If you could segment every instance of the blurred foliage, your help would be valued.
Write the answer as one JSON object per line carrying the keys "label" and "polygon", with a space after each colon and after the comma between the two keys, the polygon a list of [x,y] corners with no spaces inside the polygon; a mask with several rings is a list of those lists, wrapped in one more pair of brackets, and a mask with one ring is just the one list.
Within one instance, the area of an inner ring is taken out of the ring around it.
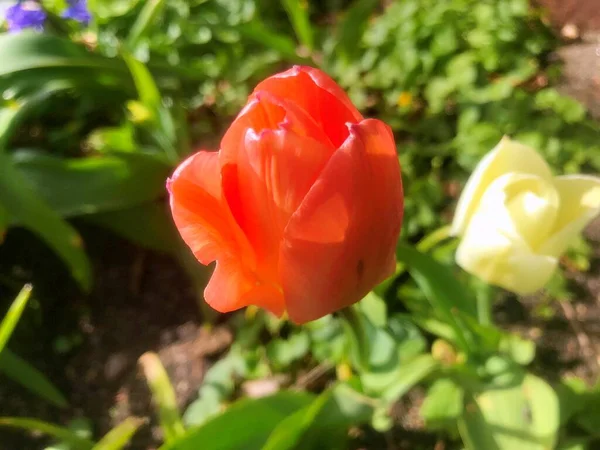
{"label": "blurred foliage", "polygon": [[[429,387],[420,413],[427,427],[470,450],[592,449],[598,438],[598,390],[567,379],[555,388],[526,368],[536,356],[534,343],[493,326],[485,306],[495,296],[491,288],[451,269],[455,242],[445,240],[447,225],[459,187],[481,157],[506,133],[540,150],[557,173],[600,171],[600,125],[589,118],[583,106],[552,88],[560,71],[549,56],[559,43],[528,0],[369,0],[308,2],[301,0],[88,0],[94,20],[88,28],[55,19],[43,33],[26,32],[0,35],[0,88],[4,94],[0,111],[0,243],[8,227],[24,226],[41,238],[63,261],[83,290],[90,290],[94,278],[80,236],[69,220],[77,217],[109,229],[141,245],[173,255],[187,271],[199,293],[206,280],[183,247],[166,212],[164,182],[177,163],[197,148],[217,148],[220,135],[258,80],[295,63],[321,66],[344,87],[364,114],[389,122],[397,138],[405,188],[405,241],[420,241],[417,251],[401,243],[397,275],[352,308],[351,316],[331,315],[300,328],[252,309],[231,319],[237,341],[208,371],[196,399],[181,415],[168,375],[155,354],[147,354],[139,361],[151,389],[166,449],[206,448],[285,449],[347,448],[348,428],[368,424],[376,431],[387,431],[394,425],[390,410],[397,400],[419,383]],[[132,417],[94,444],[89,428],[75,421],[68,429],[26,418],[0,418],[0,425],[40,431],[58,440],[55,448],[117,449],[125,446],[144,421]],[[0,327],[0,371],[59,407],[67,401],[39,372],[3,347],[26,301],[20,296]],[[586,269],[589,248],[582,242],[567,256],[579,269]],[[565,299],[571,293],[560,273],[548,288]],[[42,5],[57,15],[66,6],[63,0],[45,0]]]}

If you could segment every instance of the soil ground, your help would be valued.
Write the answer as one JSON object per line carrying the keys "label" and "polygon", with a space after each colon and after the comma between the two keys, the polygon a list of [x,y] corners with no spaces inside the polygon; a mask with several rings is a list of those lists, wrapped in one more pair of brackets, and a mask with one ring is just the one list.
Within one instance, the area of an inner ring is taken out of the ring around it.
{"label": "soil ground", "polygon": [[[101,435],[129,414],[149,418],[151,423],[136,434],[131,450],[150,450],[157,447],[160,437],[145,384],[137,368],[137,360],[146,351],[158,352],[175,386],[178,403],[182,408],[196,398],[197,390],[206,369],[227,347],[233,337],[225,325],[217,325],[211,333],[202,328],[193,289],[186,276],[170,258],[137,248],[101,230],[84,226],[82,230],[93,262],[96,282],[92,294],[86,296],[77,291],[46,248],[22,230],[11,231],[0,251],[0,273],[10,273],[12,280],[28,279],[32,273],[44,274],[45,278],[36,282],[37,308],[30,308],[11,343],[11,348],[47,374],[67,396],[71,405],[66,411],[59,411],[3,379],[0,385],[0,415],[26,415],[65,424],[74,417],[88,417],[95,426],[94,435]],[[591,381],[599,376],[600,333],[600,220],[588,229],[596,250],[590,271],[585,275],[571,270],[570,278],[576,287],[577,297],[569,303],[553,303],[548,306],[555,311],[550,320],[539,318],[535,313],[540,298],[517,299],[508,297],[497,306],[496,317],[502,323],[537,340],[539,358],[535,369],[553,378],[572,373]],[[580,40],[560,50],[559,55],[566,62],[563,91],[583,101],[600,116],[599,82],[595,77],[599,72],[598,42],[589,33],[600,28],[600,0],[538,0],[546,7],[557,29],[573,23],[577,28],[577,38],[586,34],[586,40]],[[369,433],[358,437],[359,448],[369,449],[410,450],[424,449],[449,450],[450,446],[423,432],[417,413],[422,395],[416,390],[399,405],[397,413],[399,426],[380,441],[374,441]],[[43,447],[41,438],[1,431],[0,450],[37,450]],[[0,298],[16,287],[11,280],[0,280]]]}

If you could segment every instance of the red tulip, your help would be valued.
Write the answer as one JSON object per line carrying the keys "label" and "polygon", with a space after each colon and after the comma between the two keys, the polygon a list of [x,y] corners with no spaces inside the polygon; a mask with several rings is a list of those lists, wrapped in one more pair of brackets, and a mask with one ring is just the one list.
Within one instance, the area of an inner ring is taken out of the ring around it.
{"label": "red tulip", "polygon": [[216,310],[226,312],[255,304],[279,315],[286,311],[293,322],[302,323],[319,318],[358,301],[376,285],[392,274],[395,268],[395,248],[401,226],[403,207],[402,184],[394,140],[389,127],[379,120],[364,119],[340,87],[322,71],[308,67],[296,67],[260,82],[222,140],[219,152],[200,151],[182,163],[168,182],[172,214],[180,234],[202,265],[217,261],[215,270],[205,290],[206,301]]}

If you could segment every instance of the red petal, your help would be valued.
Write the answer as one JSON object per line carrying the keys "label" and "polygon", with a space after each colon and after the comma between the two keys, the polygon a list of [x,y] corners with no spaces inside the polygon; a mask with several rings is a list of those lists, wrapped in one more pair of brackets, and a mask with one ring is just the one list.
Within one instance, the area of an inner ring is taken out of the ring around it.
{"label": "red petal", "polygon": [[180,165],[168,183],[172,213],[176,225],[183,239],[201,263],[206,264],[218,259],[217,266],[205,291],[206,301],[217,310],[223,312],[231,311],[250,304],[255,304],[270,310],[277,314],[281,314],[284,307],[283,299],[280,291],[264,287],[256,277],[255,269],[256,265],[255,256],[245,236],[233,217],[222,196],[218,153],[201,151],[190,157]]}
{"label": "red petal", "polygon": [[316,319],[358,301],[376,285],[392,273],[396,245],[402,221],[403,199],[400,169],[392,134],[388,127],[378,120],[369,119],[350,127],[350,137],[332,157],[296,212],[292,216],[284,233],[279,268],[287,310],[293,322],[300,323]]}
{"label": "red petal", "polygon": [[211,307],[220,312],[230,312],[249,305],[255,305],[268,310],[280,317],[284,310],[283,296],[280,289],[276,286],[262,284],[256,280],[255,274],[249,273],[235,256],[219,259],[211,278],[204,292],[205,300]]}
{"label": "red petal", "polygon": [[338,147],[332,145],[328,137],[317,123],[302,109],[292,102],[274,96],[268,92],[257,92],[251,96],[247,104],[236,118],[225,134],[221,142],[221,164],[235,163],[239,150],[243,148],[246,132],[251,129],[258,133],[263,130],[268,129],[272,130],[283,129],[293,132],[300,136],[309,137],[326,145],[331,144],[332,151]]}
{"label": "red petal", "polygon": [[223,181],[230,204],[237,220],[247,237],[256,255],[261,277],[278,284],[278,266],[279,250],[284,228],[295,211],[323,169],[333,150],[315,141],[284,130],[264,130],[258,134],[251,130],[246,135],[244,150],[239,152],[235,166],[231,163],[222,170]]}
{"label": "red petal", "polygon": [[325,132],[333,144],[337,148],[347,139],[348,131],[345,122],[356,123],[364,119],[341,88],[328,76],[320,70],[308,67],[296,66],[289,70],[273,76],[260,83],[255,89],[255,93],[266,91],[274,96],[295,104],[306,112]]}
{"label": "red petal", "polygon": [[237,238],[230,215],[221,198],[220,174],[218,162],[218,153],[201,151],[188,158],[177,169],[168,183],[172,214],[176,225],[183,239],[192,250],[198,260],[204,264],[208,264],[216,259],[224,252],[233,250],[237,245]]}

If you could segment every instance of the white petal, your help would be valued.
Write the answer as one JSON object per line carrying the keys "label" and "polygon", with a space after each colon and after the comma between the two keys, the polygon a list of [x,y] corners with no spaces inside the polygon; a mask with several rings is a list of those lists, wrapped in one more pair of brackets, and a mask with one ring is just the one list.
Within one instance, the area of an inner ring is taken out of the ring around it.
{"label": "white petal", "polygon": [[493,221],[478,213],[473,218],[457,250],[456,261],[463,269],[487,282],[504,288],[521,295],[532,293],[541,288],[548,282],[557,266],[558,260],[552,257],[533,253],[524,241],[518,239],[513,239],[494,226]]}
{"label": "white petal", "polygon": [[539,251],[544,254],[556,257],[562,255],[592,219],[600,213],[600,178],[586,175],[571,175],[554,178],[554,183],[560,198],[560,205],[552,234]]}
{"label": "white petal", "polygon": [[464,233],[471,218],[479,206],[484,192],[495,179],[507,173],[518,173],[534,175],[550,181],[552,174],[547,164],[539,154],[532,148],[511,140],[510,138],[504,137],[497,146],[480,161],[464,188],[458,202],[452,226],[452,235],[459,235]]}

